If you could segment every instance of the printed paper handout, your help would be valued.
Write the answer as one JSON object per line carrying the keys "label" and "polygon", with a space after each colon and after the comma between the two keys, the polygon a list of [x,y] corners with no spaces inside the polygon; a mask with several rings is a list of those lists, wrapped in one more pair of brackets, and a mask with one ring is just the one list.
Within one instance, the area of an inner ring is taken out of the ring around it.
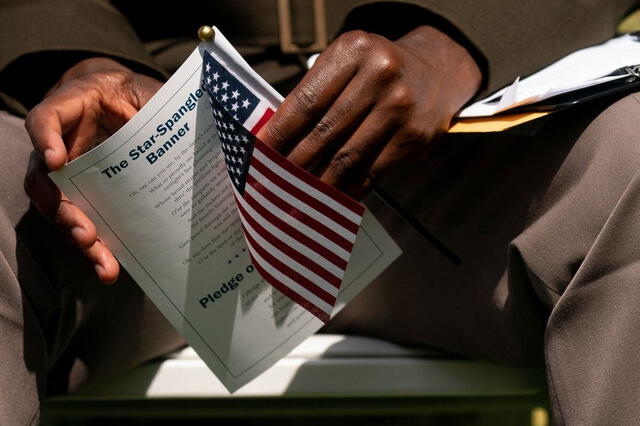
{"label": "printed paper handout", "polygon": [[[50,176],[63,192],[95,222],[99,233],[127,271],[231,392],[260,374],[312,334],[387,267],[401,252],[372,214],[333,189],[322,187],[269,151],[253,135],[282,101],[282,97],[257,76],[217,29],[214,42],[202,43],[141,111],[108,140]],[[203,57],[215,62],[236,81],[222,80],[203,64]],[[284,252],[282,243],[294,248]]]}

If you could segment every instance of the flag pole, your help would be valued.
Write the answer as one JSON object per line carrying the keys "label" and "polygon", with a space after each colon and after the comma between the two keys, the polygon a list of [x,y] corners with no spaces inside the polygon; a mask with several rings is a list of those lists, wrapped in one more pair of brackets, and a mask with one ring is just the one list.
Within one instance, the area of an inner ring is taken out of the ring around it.
{"label": "flag pole", "polygon": [[427,229],[412,215],[392,197],[388,193],[378,186],[372,191],[385,203],[408,223],[430,243],[435,248],[453,264],[459,266],[462,262],[460,258],[432,233]]}

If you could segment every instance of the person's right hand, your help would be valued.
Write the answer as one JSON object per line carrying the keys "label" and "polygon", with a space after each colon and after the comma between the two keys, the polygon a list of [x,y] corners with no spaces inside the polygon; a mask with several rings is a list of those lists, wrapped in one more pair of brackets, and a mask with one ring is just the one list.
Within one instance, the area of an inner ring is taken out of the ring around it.
{"label": "person's right hand", "polygon": [[93,58],[82,61],[68,70],[48,93],[44,100],[29,112],[25,124],[34,146],[34,150],[25,179],[25,190],[36,208],[66,235],[78,247],[93,266],[100,280],[105,283],[115,282],[119,273],[119,265],[112,253],[97,235],[96,228],[89,218],[60,191],[47,175],[49,171],[56,170],[91,149],[99,142],[116,131],[140,109],[162,85],[160,81],[134,72],[113,60],[105,58]]}

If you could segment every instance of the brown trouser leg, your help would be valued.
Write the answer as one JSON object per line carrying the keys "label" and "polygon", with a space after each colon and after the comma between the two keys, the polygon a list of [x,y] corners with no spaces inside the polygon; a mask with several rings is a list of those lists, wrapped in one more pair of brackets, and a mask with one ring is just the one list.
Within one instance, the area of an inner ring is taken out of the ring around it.
{"label": "brown trouser leg", "polygon": [[105,286],[98,283],[89,267],[75,250],[31,208],[22,188],[22,182],[31,148],[22,120],[0,111],[0,167],[2,179],[0,191],[0,424],[17,425],[36,423],[39,416],[39,402],[45,395],[73,391],[91,379],[119,371],[181,346],[183,341],[162,317],[134,283],[125,275],[114,286]]}
{"label": "brown trouser leg", "polygon": [[352,302],[327,330],[350,331],[431,345],[466,355],[521,365],[547,365],[554,415],[559,425],[632,425],[640,421],[640,286],[640,104],[638,95],[631,95],[607,107],[605,103],[593,104],[557,114],[530,135],[514,132],[489,135],[462,135],[445,138],[429,159],[414,167],[408,167],[383,184],[386,189],[463,259],[461,266],[454,266],[380,202],[372,201],[370,205],[403,248],[404,254],[383,275]]}
{"label": "brown trouser leg", "polygon": [[[370,204],[406,252],[402,257],[338,317],[330,329],[367,333],[408,342],[426,343],[460,353],[523,365],[539,364],[546,357],[554,413],[558,424],[634,424],[640,418],[637,361],[640,350],[640,327],[636,326],[640,294],[637,244],[640,213],[637,172],[640,152],[640,104],[634,94],[607,108],[599,103],[556,115],[534,134],[467,135],[444,139],[428,161],[402,171],[385,183],[385,188],[463,259],[462,266],[451,265],[419,235],[377,201]],[[25,213],[28,204],[20,188],[29,147],[20,121],[3,115],[0,120],[0,165],[3,175],[0,239],[0,335],[4,342],[0,367],[0,417],[20,425],[36,417],[39,392],[73,389],[89,378],[123,368],[179,345],[180,341],[132,284],[123,282],[107,289],[94,283],[89,269],[34,212]]]}

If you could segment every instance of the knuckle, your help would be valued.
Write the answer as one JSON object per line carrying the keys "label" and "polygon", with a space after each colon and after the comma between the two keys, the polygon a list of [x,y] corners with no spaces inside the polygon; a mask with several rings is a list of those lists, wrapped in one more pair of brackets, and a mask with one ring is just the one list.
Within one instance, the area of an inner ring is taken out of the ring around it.
{"label": "knuckle", "polygon": [[412,123],[406,125],[404,129],[405,139],[408,143],[421,142],[427,141],[430,137],[424,127],[414,124],[416,123]]}
{"label": "knuckle", "polygon": [[408,87],[404,84],[400,84],[395,86],[389,94],[387,98],[390,106],[395,110],[405,115],[409,110],[413,108],[415,104],[415,95],[413,91]]}
{"label": "knuckle", "polygon": [[267,123],[265,126],[266,134],[270,141],[273,148],[277,150],[283,147],[286,141],[286,139],[282,131],[277,124]]}
{"label": "knuckle", "polygon": [[78,88],[83,95],[89,98],[101,99],[101,93],[111,93],[118,94],[128,99],[132,94],[136,93],[135,81],[131,72],[122,70],[107,70],[103,71],[97,71],[92,73],[85,77],[83,81],[78,81]]}
{"label": "knuckle", "polygon": [[385,81],[398,79],[402,74],[402,60],[394,48],[385,43],[386,44],[381,43],[376,49],[372,59],[372,64],[379,78]]}
{"label": "knuckle", "polygon": [[71,209],[72,205],[70,201],[66,200],[60,200],[51,206],[50,217],[51,222],[55,225],[61,230],[70,230],[71,226]]}
{"label": "knuckle", "polygon": [[338,47],[344,50],[352,50],[356,52],[361,53],[367,52],[370,48],[373,40],[373,38],[371,34],[361,30],[353,30],[355,31],[350,31],[343,34],[337,39],[337,43]]}
{"label": "knuckle", "polygon": [[130,83],[132,79],[131,73],[121,70],[109,70],[107,71],[99,71],[92,74],[91,75],[95,82],[102,85],[113,87],[120,87],[126,85]]}
{"label": "knuckle", "polygon": [[351,150],[347,151],[341,151],[336,154],[329,164],[328,169],[331,175],[337,177],[341,177],[346,175],[357,165],[358,152]]}
{"label": "knuckle", "polygon": [[335,120],[331,117],[327,115],[321,118],[314,128],[312,134],[312,139],[316,140],[319,143],[323,143],[330,139],[334,136],[336,127]]}
{"label": "knuckle", "polygon": [[312,110],[316,104],[317,98],[317,94],[315,89],[312,85],[308,84],[303,84],[299,88],[295,93],[295,100],[297,104],[302,111],[307,112]]}
{"label": "knuckle", "polygon": [[45,107],[42,104],[38,104],[31,109],[25,118],[24,125],[26,129],[29,134],[35,128],[34,123],[43,112]]}

